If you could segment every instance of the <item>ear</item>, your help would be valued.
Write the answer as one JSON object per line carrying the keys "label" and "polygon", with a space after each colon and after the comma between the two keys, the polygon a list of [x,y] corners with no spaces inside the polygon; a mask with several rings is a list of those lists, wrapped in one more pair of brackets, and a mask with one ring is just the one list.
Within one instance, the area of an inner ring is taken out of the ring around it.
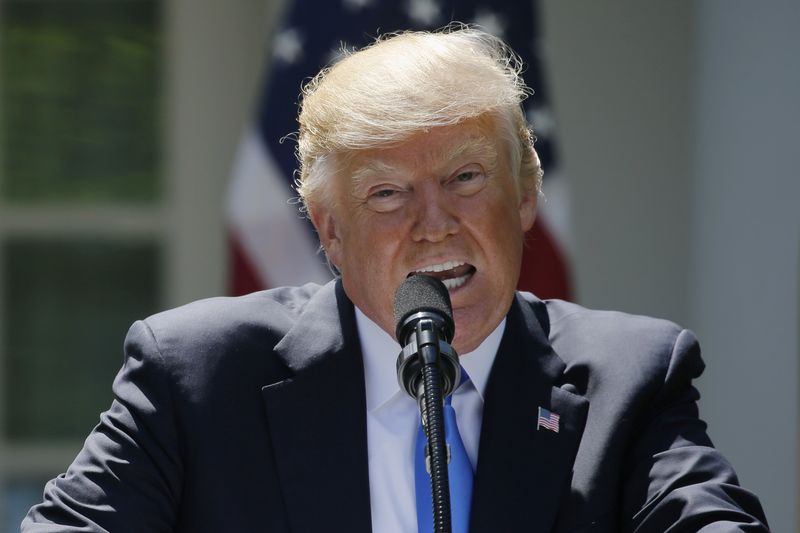
{"label": "ear", "polygon": [[531,160],[530,165],[522,164],[521,172],[531,171],[532,175],[529,179],[533,181],[525,180],[525,184],[522,187],[521,197],[519,207],[519,212],[522,232],[524,233],[531,229],[535,221],[538,196],[538,191],[541,181],[542,174],[540,161],[538,155],[533,146],[529,147]]}
{"label": "ear", "polygon": [[524,233],[531,229],[534,223],[536,216],[537,201],[538,197],[535,191],[529,191],[531,192],[524,193],[520,201],[519,208],[519,212],[522,232]]}
{"label": "ear", "polygon": [[317,205],[309,208],[309,214],[312,222],[318,234],[322,246],[330,262],[338,268],[341,268],[342,247],[334,212],[329,207]]}

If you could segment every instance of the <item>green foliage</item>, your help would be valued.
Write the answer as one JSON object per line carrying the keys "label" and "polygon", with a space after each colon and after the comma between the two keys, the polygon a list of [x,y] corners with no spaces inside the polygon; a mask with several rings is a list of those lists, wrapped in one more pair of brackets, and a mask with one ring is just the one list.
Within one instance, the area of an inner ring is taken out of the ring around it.
{"label": "green foliage", "polygon": [[160,145],[161,50],[159,4],[153,0],[7,0],[0,3],[0,129],[1,193],[9,201],[95,202],[100,201],[150,202],[158,199],[161,152]]}
{"label": "green foliage", "polygon": [[94,239],[25,238],[6,241],[2,250],[6,312],[4,321],[6,384],[3,391],[6,410],[4,434],[8,440],[19,442],[80,439],[97,423],[98,413],[108,408],[111,398],[110,385],[122,362],[123,333],[133,321],[153,313],[158,309],[160,288],[158,245],[148,241],[119,242]]}

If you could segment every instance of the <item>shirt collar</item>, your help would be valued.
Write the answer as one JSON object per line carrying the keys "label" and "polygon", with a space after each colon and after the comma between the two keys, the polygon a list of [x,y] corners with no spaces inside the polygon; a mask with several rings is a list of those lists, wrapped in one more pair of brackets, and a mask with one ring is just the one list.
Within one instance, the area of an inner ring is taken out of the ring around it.
{"label": "shirt collar", "polygon": [[[380,407],[397,394],[403,394],[397,380],[396,361],[401,349],[399,343],[370,319],[356,306],[356,321],[364,362],[367,411],[371,412]],[[499,346],[506,324],[505,317],[501,322],[474,351],[461,355],[459,359],[462,366],[467,373],[483,401],[485,389],[491,368]]]}

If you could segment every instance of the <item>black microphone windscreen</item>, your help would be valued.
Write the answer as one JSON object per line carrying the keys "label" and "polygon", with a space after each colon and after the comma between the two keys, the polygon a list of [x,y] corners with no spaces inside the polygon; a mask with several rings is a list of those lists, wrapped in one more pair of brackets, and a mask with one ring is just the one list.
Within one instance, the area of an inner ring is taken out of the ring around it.
{"label": "black microphone windscreen", "polygon": [[[432,311],[441,313],[452,325],[452,307],[448,291],[444,284],[439,280],[430,276],[415,275],[406,279],[398,288],[395,294],[395,300],[394,313],[396,326],[395,330],[397,335],[405,319],[412,314],[423,311]],[[401,339],[397,340],[402,343]]]}

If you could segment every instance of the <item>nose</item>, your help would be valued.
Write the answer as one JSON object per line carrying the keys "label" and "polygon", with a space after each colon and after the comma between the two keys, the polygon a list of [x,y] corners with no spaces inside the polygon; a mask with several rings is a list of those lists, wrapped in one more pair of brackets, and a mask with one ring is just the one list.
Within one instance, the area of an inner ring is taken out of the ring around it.
{"label": "nose", "polygon": [[417,242],[427,241],[432,242],[440,242],[450,235],[457,233],[459,225],[453,203],[449,202],[446,193],[439,183],[428,183],[416,190],[413,207],[414,213],[413,218],[412,239]]}

